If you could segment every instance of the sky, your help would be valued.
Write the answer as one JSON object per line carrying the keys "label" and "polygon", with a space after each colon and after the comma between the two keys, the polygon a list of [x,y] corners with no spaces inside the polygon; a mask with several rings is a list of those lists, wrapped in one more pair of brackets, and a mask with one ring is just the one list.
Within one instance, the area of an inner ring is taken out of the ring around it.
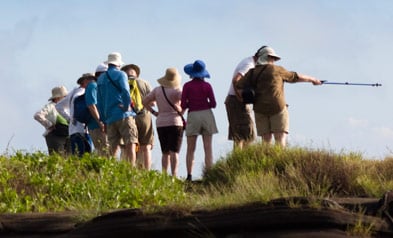
{"label": "sky", "polygon": [[[76,80],[84,73],[93,72],[98,64],[106,60],[109,52],[121,52],[124,62],[140,65],[142,78],[150,82],[153,88],[158,86],[157,79],[164,75],[166,68],[177,67],[182,75],[182,84],[190,80],[183,70],[184,66],[199,59],[204,61],[211,76],[207,81],[212,85],[218,105],[213,111],[216,119],[219,132],[213,136],[214,162],[221,159],[232,150],[232,142],[227,140],[228,126],[224,102],[235,66],[243,58],[253,55],[261,45],[271,46],[282,59],[276,63],[290,70],[331,82],[380,83],[382,87],[339,85],[328,85],[314,86],[308,83],[285,84],[285,96],[289,105],[290,127],[287,145],[338,152],[356,152],[370,159],[383,159],[393,155],[393,98],[390,72],[392,68],[393,42],[393,1],[387,0],[369,1],[345,0],[311,1],[226,0],[146,0],[142,1],[102,0],[89,1],[71,0],[0,1],[0,78],[2,85],[0,100],[2,115],[0,119],[0,154],[12,154],[17,151],[32,152],[39,150],[47,151],[43,135],[44,129],[32,116],[47,102],[52,88],[59,85],[65,85],[69,91],[76,86]],[[194,171],[195,177],[200,177],[204,161],[202,140],[198,137]],[[153,150],[153,169],[161,170],[160,148],[157,137]],[[185,163],[186,138],[184,137],[179,163],[179,176],[186,176]]]}

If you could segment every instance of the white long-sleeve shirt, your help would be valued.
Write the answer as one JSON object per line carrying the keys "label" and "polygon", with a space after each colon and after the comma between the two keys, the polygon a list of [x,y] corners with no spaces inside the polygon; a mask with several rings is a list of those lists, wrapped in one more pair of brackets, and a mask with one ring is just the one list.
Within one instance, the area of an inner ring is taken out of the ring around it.
{"label": "white long-sleeve shirt", "polygon": [[50,132],[52,128],[50,127],[55,126],[58,113],[55,107],[56,104],[52,101],[47,104],[40,110],[35,113],[34,115],[34,119],[38,121],[45,129],[43,136],[45,136]]}
{"label": "white long-sleeve shirt", "polygon": [[85,133],[87,129],[86,128],[84,123],[79,122],[75,120],[73,120],[74,106],[73,108],[75,98],[85,93],[85,89],[81,87],[77,87],[67,94],[67,96],[57,103],[56,106],[57,111],[69,122],[69,135],[71,135],[77,133]]}

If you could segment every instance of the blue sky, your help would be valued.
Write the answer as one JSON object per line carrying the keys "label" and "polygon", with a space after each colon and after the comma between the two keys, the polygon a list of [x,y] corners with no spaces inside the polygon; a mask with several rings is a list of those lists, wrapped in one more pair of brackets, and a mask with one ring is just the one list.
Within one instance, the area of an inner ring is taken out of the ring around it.
{"label": "blue sky", "polygon": [[[33,119],[33,114],[47,102],[52,87],[63,84],[70,90],[76,86],[76,80],[81,74],[94,71],[96,66],[107,58],[108,53],[115,51],[122,53],[124,62],[138,64],[141,68],[141,77],[149,81],[153,87],[158,85],[156,80],[164,74],[166,67],[177,67],[182,74],[184,83],[189,79],[182,70],[185,65],[199,59],[204,61],[212,77],[208,80],[213,86],[218,104],[214,111],[220,132],[213,137],[215,161],[231,150],[232,144],[227,138],[227,121],[224,102],[234,68],[241,59],[252,54],[262,45],[272,46],[283,59],[277,63],[288,69],[333,82],[382,83],[382,87],[347,86],[329,85],[315,86],[303,83],[285,85],[286,97],[289,105],[290,123],[289,145],[349,152],[360,152],[367,158],[382,159],[393,154],[393,112],[391,104],[393,100],[390,72],[392,68],[393,43],[393,1],[357,1],[353,0],[307,1],[286,1],[244,0],[240,1],[190,0],[154,0],[139,1],[103,0],[89,1],[67,0],[45,0],[25,1],[0,1],[0,77],[2,84],[0,103],[2,109],[0,148],[1,153],[12,153],[19,150],[27,151],[46,150],[42,126]],[[199,176],[203,162],[202,142],[198,139],[194,175]],[[160,148],[157,139],[153,152],[153,168],[161,170]],[[185,176],[185,160],[186,140],[184,140],[180,158],[179,176]]]}

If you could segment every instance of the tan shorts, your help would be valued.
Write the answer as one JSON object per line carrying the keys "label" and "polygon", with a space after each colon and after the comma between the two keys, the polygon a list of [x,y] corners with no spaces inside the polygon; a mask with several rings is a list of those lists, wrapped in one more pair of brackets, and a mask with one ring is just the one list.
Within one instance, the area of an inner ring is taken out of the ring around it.
{"label": "tan shorts", "polygon": [[215,118],[211,109],[206,110],[189,112],[187,116],[186,136],[201,135],[211,135],[219,132],[216,125]]}
{"label": "tan shorts", "polygon": [[267,116],[263,114],[259,113],[254,113],[255,117],[257,132],[258,136],[261,136],[265,134],[279,132],[283,132],[288,133],[289,129],[289,117],[287,107],[285,107],[282,111],[276,114],[271,116]]}
{"label": "tan shorts", "polygon": [[228,135],[228,140],[241,141],[252,141],[255,139],[255,135],[254,122],[251,115],[252,112],[251,105],[245,104],[237,99],[236,96],[228,95],[226,98],[225,103],[228,121],[229,122]]}
{"label": "tan shorts", "polygon": [[112,152],[115,148],[120,145],[120,141],[122,140],[125,145],[130,144],[138,144],[138,133],[135,121],[133,117],[127,117],[122,119],[108,125],[107,127],[107,131],[108,141]]}
{"label": "tan shorts", "polygon": [[139,114],[135,117],[135,120],[138,131],[138,140],[140,145],[152,145],[154,141],[154,131],[152,122],[151,115],[148,111],[143,111],[143,113]]}

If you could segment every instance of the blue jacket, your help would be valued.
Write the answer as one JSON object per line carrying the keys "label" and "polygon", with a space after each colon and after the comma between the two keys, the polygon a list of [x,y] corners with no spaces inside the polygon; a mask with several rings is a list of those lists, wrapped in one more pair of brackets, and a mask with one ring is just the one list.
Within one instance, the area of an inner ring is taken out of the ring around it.
{"label": "blue jacket", "polygon": [[[103,122],[108,125],[124,118],[137,115],[131,110],[131,101],[127,75],[122,71],[118,70],[115,66],[109,65],[107,72],[100,75],[97,81],[97,106],[101,117]],[[113,81],[113,84],[107,76],[108,73]]]}

